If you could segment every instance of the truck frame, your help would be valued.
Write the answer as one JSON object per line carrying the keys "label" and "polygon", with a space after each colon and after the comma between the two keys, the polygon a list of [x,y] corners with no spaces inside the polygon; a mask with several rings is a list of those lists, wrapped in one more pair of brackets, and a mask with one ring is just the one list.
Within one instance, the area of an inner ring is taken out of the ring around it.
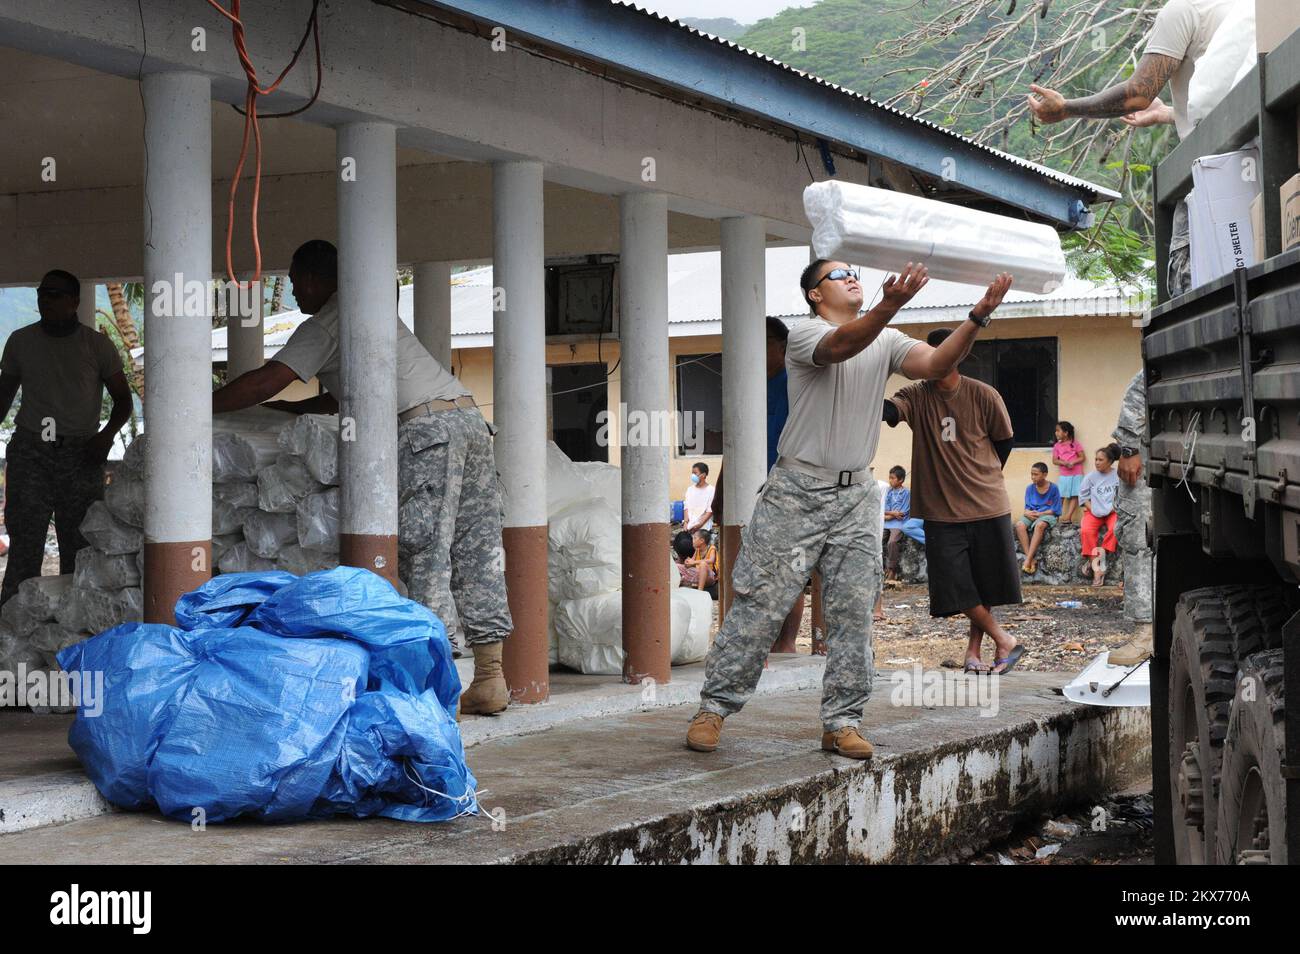
{"label": "truck frame", "polygon": [[[1149,446],[1143,449],[1145,473],[1151,488],[1155,561],[1151,687],[1153,782],[1157,863],[1300,863],[1300,473],[1300,247],[1282,253],[1279,187],[1298,170],[1296,108],[1300,95],[1300,36],[1299,30],[1266,56],[1155,170],[1158,305],[1144,318],[1143,353]],[[1166,278],[1173,209],[1190,189],[1194,158],[1237,150],[1258,137],[1264,216],[1262,260],[1170,300]]]}

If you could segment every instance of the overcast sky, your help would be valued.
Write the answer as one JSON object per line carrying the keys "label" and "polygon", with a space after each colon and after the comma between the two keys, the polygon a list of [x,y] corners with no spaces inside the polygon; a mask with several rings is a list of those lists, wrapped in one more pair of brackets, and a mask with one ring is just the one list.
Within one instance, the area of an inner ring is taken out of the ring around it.
{"label": "overcast sky", "polygon": [[636,5],[673,18],[690,17],[707,18],[726,17],[748,24],[773,15],[789,7],[811,6],[814,0],[634,0]]}

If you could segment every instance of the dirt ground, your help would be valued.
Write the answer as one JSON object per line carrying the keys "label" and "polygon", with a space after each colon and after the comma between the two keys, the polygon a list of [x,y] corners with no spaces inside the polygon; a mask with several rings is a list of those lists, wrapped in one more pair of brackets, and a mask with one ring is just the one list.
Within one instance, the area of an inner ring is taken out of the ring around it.
{"label": "dirt ground", "polygon": [[[1078,672],[1101,651],[1123,645],[1134,636],[1134,626],[1122,617],[1122,586],[1034,586],[1025,586],[1023,604],[994,608],[995,615],[1005,628],[1030,647],[1018,667],[1031,671]],[[969,626],[964,617],[937,619],[929,616],[927,589],[924,584],[906,584],[886,591],[883,602],[886,621],[873,626],[876,668],[881,669],[910,668],[918,663],[926,669],[947,665],[959,668],[964,655]],[[811,615],[807,600],[797,643],[799,653],[811,650]],[[984,661],[992,662],[993,641],[985,639]],[[1061,607],[1059,603],[1078,600],[1080,608]]]}

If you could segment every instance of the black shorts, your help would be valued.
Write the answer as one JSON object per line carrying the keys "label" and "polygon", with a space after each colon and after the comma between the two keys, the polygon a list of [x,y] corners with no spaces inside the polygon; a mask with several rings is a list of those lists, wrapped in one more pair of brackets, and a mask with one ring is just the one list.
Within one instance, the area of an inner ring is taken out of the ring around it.
{"label": "black shorts", "polygon": [[1020,573],[1009,515],[963,523],[949,523],[926,520],[924,524],[930,611],[932,617],[952,616],[978,605],[992,606],[1022,603]]}

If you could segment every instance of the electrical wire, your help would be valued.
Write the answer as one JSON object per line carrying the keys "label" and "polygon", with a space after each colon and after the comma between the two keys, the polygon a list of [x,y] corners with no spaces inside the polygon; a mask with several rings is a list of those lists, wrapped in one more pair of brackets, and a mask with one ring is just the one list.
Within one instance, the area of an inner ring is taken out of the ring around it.
{"label": "electrical wire", "polygon": [[[228,200],[228,218],[226,242],[226,266],[228,279],[237,287],[244,288],[261,280],[262,264],[258,227],[258,216],[262,162],[262,143],[259,118],[281,118],[300,114],[313,105],[319,96],[322,74],[319,34],[319,0],[314,0],[306,29],[289,62],[272,83],[265,87],[259,86],[256,68],[247,52],[245,27],[240,16],[241,0],[232,0],[228,10],[215,0],[206,0],[207,4],[232,22],[232,39],[248,84],[243,109],[236,108],[245,118],[240,154],[232,178]],[[239,283],[233,268],[232,246],[235,214],[235,203],[240,179],[247,157],[250,133],[254,141],[255,154],[253,192],[251,210],[251,236],[254,253],[254,274],[247,285]],[[296,65],[310,35],[314,40],[317,79],[313,93],[307,103],[299,109],[258,117],[257,98],[274,92]]]}

